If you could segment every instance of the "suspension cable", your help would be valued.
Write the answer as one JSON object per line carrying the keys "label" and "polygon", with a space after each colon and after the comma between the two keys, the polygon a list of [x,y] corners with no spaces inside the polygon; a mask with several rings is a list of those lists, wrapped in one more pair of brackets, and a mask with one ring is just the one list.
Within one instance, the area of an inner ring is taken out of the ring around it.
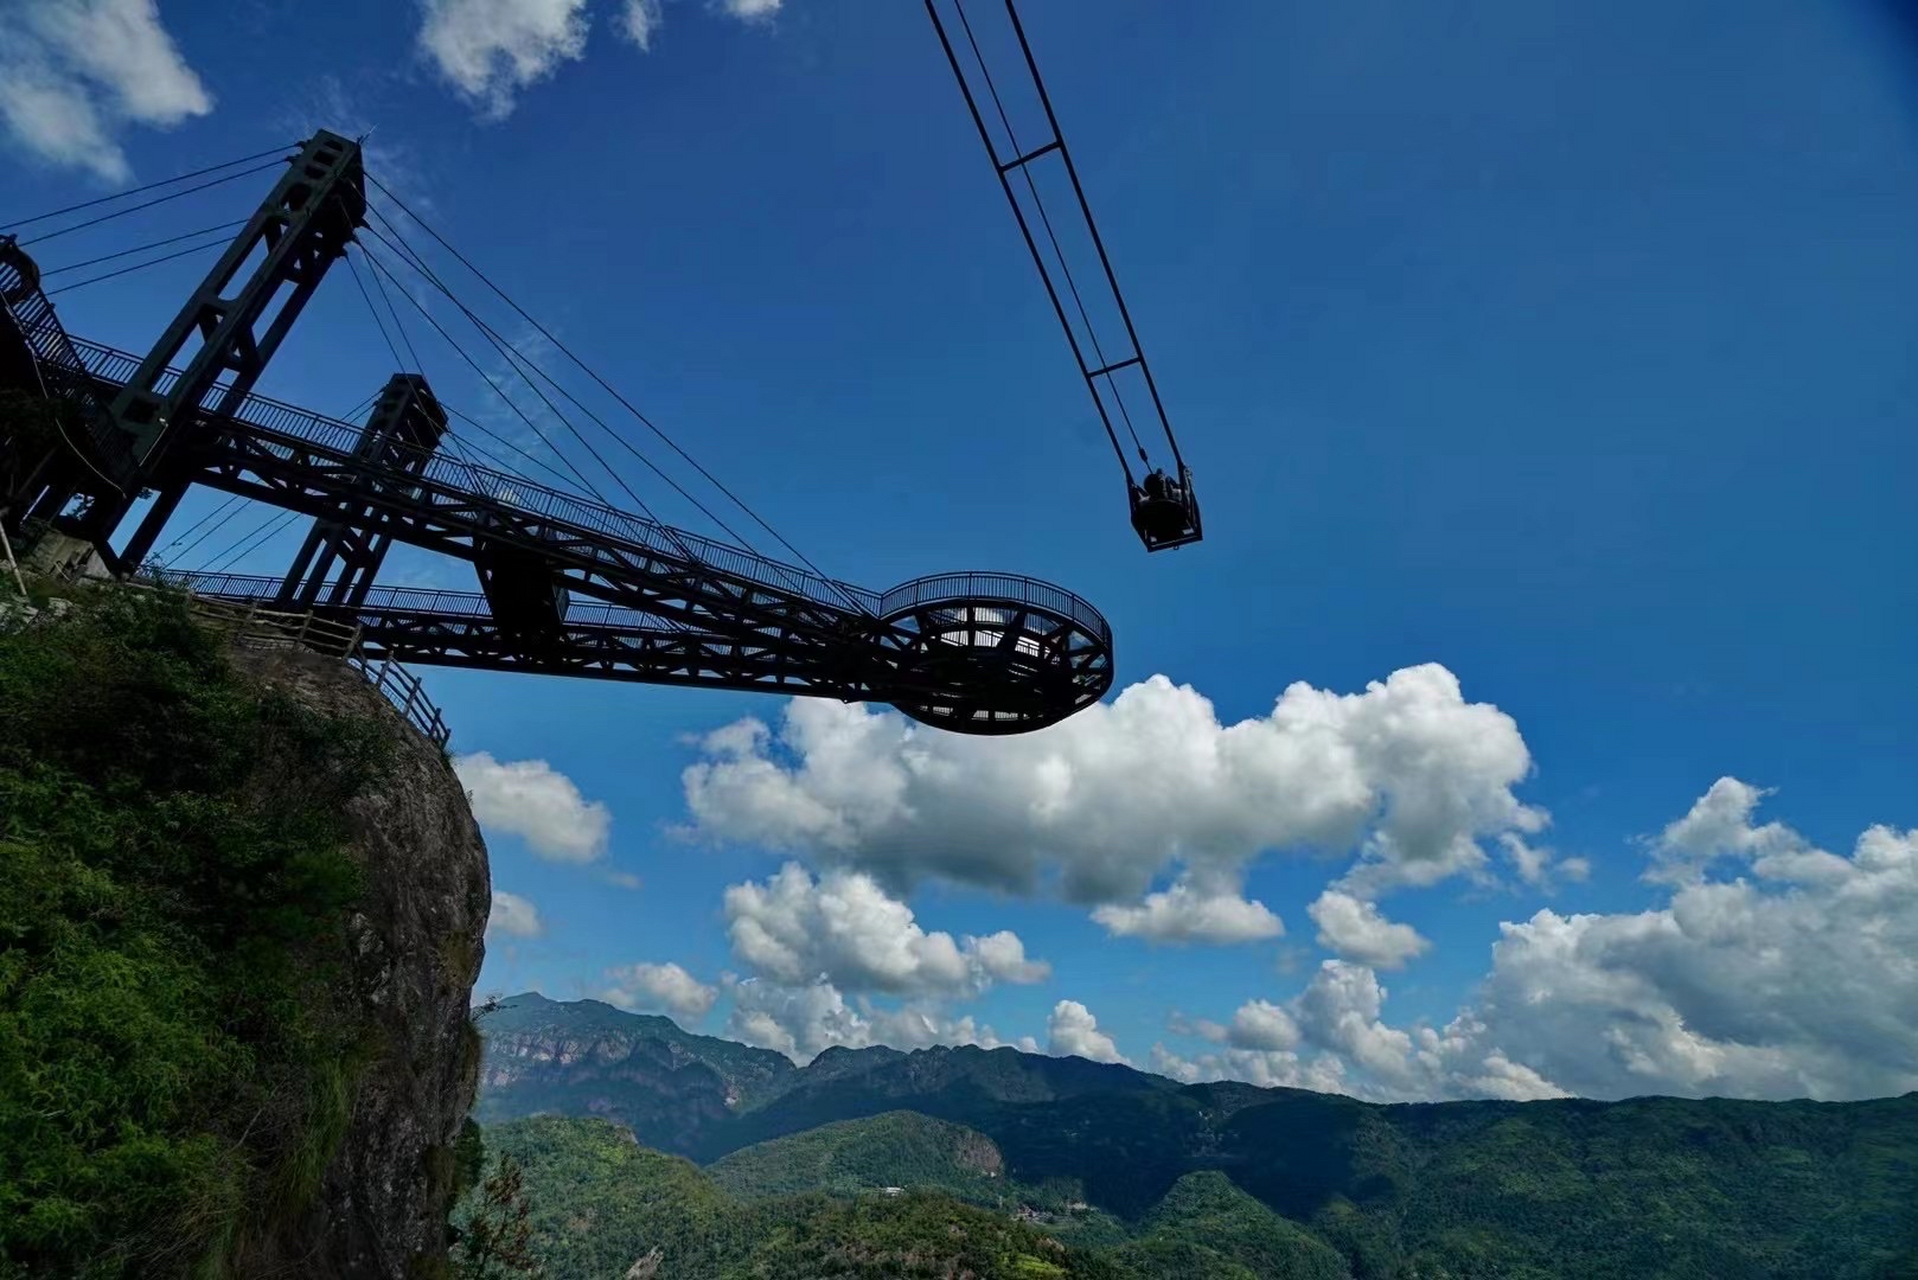
{"label": "suspension cable", "polygon": [[[578,368],[615,399],[630,413],[817,576],[830,583],[862,613],[867,610],[774,527],[712,474],[562,342],[519,305],[376,177],[369,175],[369,181],[409,218],[426,232]],[[628,442],[626,448],[641,457]],[[375,208],[375,216],[386,222]],[[395,237],[404,240],[395,229]]]}
{"label": "suspension cable", "polygon": [[219,247],[225,242],[215,240],[192,246],[155,258],[45,291],[45,296],[51,297],[139,271],[192,254]]}
{"label": "suspension cable", "polygon": [[284,151],[298,143],[288,143],[220,164],[79,203],[0,226],[0,231],[10,231],[30,224],[124,198],[255,160]]}
{"label": "suspension cable", "polygon": [[[495,348],[564,423],[564,418],[520,366],[521,362],[537,374],[610,436],[630,452],[682,497],[742,546],[759,554],[748,541],[627,441],[522,352],[463,304],[438,277],[415,256],[407,257],[402,254],[404,260],[423,275],[467,317],[488,339]],[[635,502],[641,501],[595,450],[593,454]],[[396,254],[401,254],[401,250],[372,227],[366,229]]]}
{"label": "suspension cable", "polygon": [[162,549],[162,554],[171,549],[206,524],[208,520],[231,508],[242,500],[239,495],[231,495],[184,531],[169,541]]}
{"label": "suspension cable", "polygon": [[[618,471],[614,469],[566,416],[525,372],[519,361],[538,371],[532,361],[498,336],[491,328],[478,318],[445,288],[430,271],[426,271],[427,278],[449,298],[454,304],[480,331],[513,371],[535,394],[546,408],[586,450],[589,454],[638,508],[689,560],[699,559],[676,530],[658,517]],[[378,258],[369,253],[368,260],[380,271],[391,271]],[[367,230],[386,243],[376,230],[368,226]],[[527,420],[529,426],[544,439],[537,426]],[[403,287],[396,277],[392,280],[396,288]],[[599,501],[605,503],[606,499],[602,496]]]}
{"label": "suspension cable", "polygon": [[423,366],[396,309],[394,308],[383,279],[378,272],[374,272],[375,286],[393,319],[394,325],[413,360],[413,369],[423,375]]}
{"label": "suspension cable", "polygon": [[341,254],[348,265],[357,290],[365,303],[397,367],[404,368],[397,349],[378,310],[373,304],[351,255]]}
{"label": "suspension cable", "polygon": [[[440,405],[448,414],[485,435],[496,443],[524,458],[529,462],[555,477],[563,484],[570,485],[574,481],[560,473],[548,464],[490,428],[478,420],[441,400]],[[500,469],[507,474],[523,479],[527,478],[510,465],[500,463]],[[605,504],[605,498],[595,493],[596,499]]]}
{"label": "suspension cable", "polygon": [[[504,391],[498,384],[439,323],[411,293],[401,289],[402,293],[465,363],[478,375],[527,427],[570,471],[585,491],[601,503],[609,505],[605,497],[580,470],[542,434],[526,414]],[[368,260],[379,270],[385,270],[383,265],[369,254]]]}
{"label": "suspension cable", "polygon": [[[236,505],[227,514],[179,551],[179,556],[184,557],[190,553],[215,532],[229,522],[244,509],[244,505]],[[169,543],[169,548],[174,544]]]}
{"label": "suspension cable", "polygon": [[180,241],[227,230],[244,225],[247,219],[239,219],[202,229],[173,236],[144,245],[48,269],[42,272],[43,278],[163,247]]}
{"label": "suspension cable", "polygon": [[215,179],[132,206],[64,227],[20,242],[23,246],[39,243],[121,217],[216,186],[280,166],[292,157],[284,158]]}
{"label": "suspension cable", "polygon": [[283,531],[301,514],[296,511],[289,510],[279,514],[278,519],[269,519],[265,528],[255,530],[258,536],[220,563],[212,566],[207,572],[214,573],[224,573]]}
{"label": "suspension cable", "polygon": [[[1106,367],[1108,363],[1090,317],[1028,166],[1021,164],[1019,169],[1061,268],[1070,294],[1085,326],[1100,368]],[[979,65],[990,97],[1007,133],[1013,156],[1022,156],[1016,134],[966,15],[962,0],[955,0],[955,8],[974,56]],[[1117,381],[1107,378],[1117,405],[1143,465],[1150,466],[1150,461],[1135,428]]]}

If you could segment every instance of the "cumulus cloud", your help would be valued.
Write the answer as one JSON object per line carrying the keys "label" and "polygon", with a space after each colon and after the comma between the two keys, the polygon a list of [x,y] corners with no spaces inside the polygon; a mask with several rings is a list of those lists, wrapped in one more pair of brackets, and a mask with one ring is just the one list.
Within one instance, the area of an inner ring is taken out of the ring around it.
{"label": "cumulus cloud", "polygon": [[456,758],[453,766],[468,794],[475,817],[482,825],[522,837],[535,855],[552,861],[582,863],[594,861],[604,853],[611,828],[611,815],[604,803],[586,801],[575,783],[542,760],[500,762],[484,751]]}
{"label": "cumulus cloud", "polygon": [[491,908],[485,932],[488,938],[498,935],[526,939],[537,938],[543,934],[544,926],[534,903],[524,897],[504,891],[493,890]]}
{"label": "cumulus cloud", "polygon": [[[423,21],[417,38],[418,49],[449,85],[487,118],[497,120],[510,115],[520,92],[556,74],[567,63],[585,58],[592,26],[588,0],[418,0]],[[620,0],[614,24],[619,36],[642,51],[649,51],[664,22],[662,0]],[[749,23],[764,23],[781,9],[781,0],[713,0],[709,7],[717,13]]]}
{"label": "cumulus cloud", "polygon": [[1430,942],[1409,925],[1391,922],[1384,917],[1377,906],[1334,889],[1327,889],[1307,910],[1319,928],[1317,939],[1320,944],[1346,958],[1379,968],[1398,968],[1430,948]]}
{"label": "cumulus cloud", "polygon": [[863,997],[849,1002],[843,992],[825,980],[794,985],[728,976],[727,983],[733,1002],[726,1033],[739,1041],[780,1051],[803,1064],[829,1046],[863,1048],[878,1045],[907,1050],[942,1045],[977,1045],[986,1049],[1009,1046],[1037,1053],[1038,1043],[1030,1036],[1009,1040],[1001,1039],[991,1026],[978,1024],[970,1015],[956,1018],[919,1004],[887,1009]]}
{"label": "cumulus cloud", "polygon": [[1094,910],[1092,918],[1115,936],[1137,936],[1154,942],[1231,944],[1263,940],[1283,935],[1283,922],[1260,901],[1245,899],[1235,892],[1224,890],[1207,893],[1182,880],[1164,892],[1151,893],[1137,906],[1105,905]]}
{"label": "cumulus cloud", "polygon": [[585,0],[421,0],[423,22],[418,35],[418,47],[450,85],[491,119],[500,119],[511,113],[517,92],[553,74],[563,63],[584,57],[589,27]]}
{"label": "cumulus cloud", "polygon": [[116,135],[126,124],[167,127],[210,113],[214,100],[162,24],[155,0],[19,0],[0,24],[0,118],[15,141],[31,153],[56,164],[84,169],[108,182],[125,183],[132,173]]}
{"label": "cumulus cloud", "polygon": [[750,882],[729,887],[723,899],[734,956],[776,982],[791,986],[821,978],[841,989],[925,996],[974,995],[996,982],[1030,983],[1042,980],[1051,972],[1046,962],[1027,959],[1022,940],[1009,931],[957,940],[949,933],[924,931],[907,904],[891,897],[868,875],[832,869],[816,879],[801,865],[790,862],[764,884]]}
{"label": "cumulus cloud", "polygon": [[659,0],[626,0],[622,13],[620,24],[621,30],[628,40],[642,50],[650,50],[652,38],[662,24],[662,14]]}
{"label": "cumulus cloud", "polygon": [[1076,1056],[1103,1063],[1127,1063],[1127,1059],[1120,1054],[1113,1037],[1099,1030],[1096,1019],[1083,1003],[1062,999],[1055,1006],[1048,1020],[1048,1053],[1054,1056]]}
{"label": "cumulus cloud", "polygon": [[[1675,886],[1665,906],[1634,913],[1565,915],[1543,909],[1524,922],[1502,924],[1489,972],[1468,1007],[1443,1028],[1392,1026],[1383,1016],[1387,993],[1372,968],[1344,960],[1325,961],[1303,992],[1282,1006],[1298,1030],[1298,1047],[1245,1048],[1217,1023],[1179,1020],[1172,1029],[1229,1046],[1187,1058],[1166,1050],[1153,1059],[1181,1079],[1234,1077],[1269,1083],[1335,1082],[1340,1091],[1380,1098],[1684,1095],[1840,1099],[1895,1095],[1918,1088],[1918,928],[1918,832],[1870,826],[1847,857],[1819,849],[1784,823],[1753,821],[1763,790],[1727,777],[1652,842],[1652,877]],[[1707,869],[1734,863],[1730,879],[1708,880]]]}
{"label": "cumulus cloud", "polygon": [[895,713],[808,698],[790,703],[777,730],[751,719],[709,735],[683,779],[694,834],[797,852],[867,870],[894,889],[930,877],[1032,893],[1053,870],[1067,899],[1100,905],[1140,899],[1169,865],[1182,864],[1197,883],[1238,882],[1243,866],[1265,850],[1303,848],[1361,853],[1344,889],[1360,898],[1474,869],[1486,861],[1479,840],[1543,829],[1547,816],[1512,793],[1531,768],[1531,758],[1513,719],[1489,704],[1467,702],[1449,670],[1431,665],[1402,669],[1360,693],[1343,695],[1297,683],[1286,689],[1269,715],[1226,725],[1197,691],[1156,676],[1051,728],[1019,737],[985,740],[916,727]]}
{"label": "cumulus cloud", "polygon": [[701,982],[676,963],[637,963],[608,970],[607,978],[611,984],[600,997],[613,1005],[637,1011],[665,1011],[682,1021],[697,1022],[710,1011],[718,997],[718,988]]}

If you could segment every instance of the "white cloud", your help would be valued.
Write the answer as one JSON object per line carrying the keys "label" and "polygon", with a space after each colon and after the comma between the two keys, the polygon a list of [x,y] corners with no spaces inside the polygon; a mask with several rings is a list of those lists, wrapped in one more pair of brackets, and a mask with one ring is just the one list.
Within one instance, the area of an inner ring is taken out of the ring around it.
{"label": "white cloud", "polygon": [[683,1021],[696,1023],[710,1011],[718,996],[718,988],[698,981],[686,969],[675,963],[637,963],[609,970],[607,976],[611,984],[601,996],[609,1003],[637,1011],[664,1011]]}
{"label": "white cloud", "polygon": [[782,6],[782,0],[717,0],[716,7],[729,16],[746,21],[764,20],[770,18],[778,12]]}
{"label": "white cloud", "polygon": [[1181,880],[1164,892],[1151,893],[1137,906],[1106,905],[1093,910],[1092,917],[1115,936],[1139,936],[1155,942],[1233,944],[1279,937],[1284,931],[1282,921],[1260,901],[1248,900],[1231,891],[1206,893]]}
{"label": "white cloud", "polygon": [[802,1064],[831,1045],[859,1048],[882,1045],[905,1050],[942,1045],[976,1044],[987,1049],[1011,1045],[1026,1052],[1038,1052],[1038,1044],[1031,1036],[1002,1040],[991,1026],[978,1024],[970,1015],[955,1018],[919,1004],[886,1009],[865,998],[850,1003],[842,992],[825,980],[790,986],[758,979],[741,980],[728,976],[727,983],[733,1003],[726,1034],[743,1042],[780,1051]]}
{"label": "white cloud", "polygon": [[620,24],[622,32],[629,41],[645,52],[650,50],[652,38],[658,31],[663,17],[659,0],[625,0]]}
{"label": "white cloud", "polygon": [[489,938],[498,935],[526,939],[536,938],[542,935],[544,926],[534,903],[524,897],[496,889],[492,895],[492,902],[485,933]]}
{"label": "white cloud", "polygon": [[484,751],[456,758],[454,768],[469,796],[475,817],[482,825],[522,837],[535,855],[556,862],[587,863],[604,854],[612,819],[604,803],[586,801],[575,784],[542,760],[500,762]]}
{"label": "white cloud", "polygon": [[642,879],[634,873],[616,870],[609,870],[604,873],[604,879],[609,883],[617,887],[629,890],[636,891],[642,887]]}
{"label": "white cloud", "polygon": [[[1481,1096],[1524,1098],[1569,1093],[1600,1098],[1653,1094],[1837,1100],[1901,1094],[1918,1084],[1918,832],[1873,825],[1845,858],[1819,849],[1783,823],[1753,823],[1762,790],[1727,777],[1652,843],[1654,877],[1676,883],[1665,906],[1636,913],[1563,915],[1543,909],[1524,922],[1502,924],[1490,971],[1469,1006],[1444,1027],[1393,1027],[1382,1016],[1387,993],[1370,967],[1326,960],[1304,991],[1282,1007],[1299,1030],[1299,1046],[1251,1060],[1241,1048],[1163,1060],[1183,1078],[1232,1077],[1295,1084],[1313,1073],[1358,1096],[1399,1099]],[[1210,1022],[1175,1019],[1173,1031],[1236,1044],[1230,1031]],[[1727,858],[1738,864],[1735,878],[1711,882],[1704,871]]]}
{"label": "white cloud", "polygon": [[585,0],[420,0],[423,18],[417,45],[449,83],[488,117],[499,120],[512,112],[515,93],[553,74],[562,63],[583,58],[589,29]]}
{"label": "white cloud", "polygon": [[1096,1018],[1081,1002],[1061,999],[1056,1005],[1048,1021],[1048,1053],[1054,1056],[1076,1056],[1103,1063],[1124,1063],[1128,1060],[1120,1054],[1112,1037],[1098,1029]]}
{"label": "white cloud", "polygon": [[1517,876],[1524,884],[1550,892],[1555,888],[1558,881],[1583,882],[1589,878],[1590,862],[1582,857],[1557,857],[1552,849],[1532,844],[1516,833],[1507,832],[1500,835],[1498,843]]}
{"label": "white cloud", "polygon": [[1335,889],[1327,889],[1308,909],[1308,913],[1319,927],[1317,942],[1343,957],[1381,968],[1398,968],[1430,948],[1430,942],[1410,926],[1388,921],[1374,903],[1363,901]]}
{"label": "white cloud", "polygon": [[123,124],[169,127],[212,111],[213,100],[162,24],[155,0],[20,0],[0,24],[0,118],[18,144],[52,163],[85,169],[108,182],[126,182],[132,173],[114,133]]}
{"label": "white cloud", "polygon": [[1721,777],[1694,804],[1685,816],[1668,825],[1651,844],[1655,862],[1644,878],[1651,881],[1679,884],[1700,879],[1711,864],[1724,857],[1755,857],[1798,844],[1797,835],[1777,822],[1754,828],[1749,821],[1758,804],[1769,792],[1730,777]]}
{"label": "white cloud", "polygon": [[683,780],[694,832],[708,838],[793,850],[867,870],[895,889],[930,876],[1031,893],[1053,868],[1068,899],[1097,904],[1138,899],[1170,864],[1183,864],[1200,883],[1237,882],[1244,865],[1265,850],[1304,848],[1362,853],[1344,889],[1362,897],[1476,868],[1486,861],[1478,840],[1543,828],[1547,815],[1519,801],[1511,790],[1532,768],[1516,724],[1493,705],[1465,702],[1457,680],[1441,666],[1405,668],[1351,696],[1293,684],[1267,716],[1223,726],[1207,699],[1158,675],[1051,728],[1018,737],[985,740],[916,727],[897,714],[806,698],[789,703],[777,734],[751,720],[710,735]]}
{"label": "white cloud", "polygon": [[887,895],[869,875],[830,869],[816,880],[798,863],[789,863],[764,884],[749,882],[726,889],[725,908],[734,955],[769,979],[791,986],[822,978],[840,989],[922,995],[974,995],[997,981],[1032,983],[1049,976],[1049,965],[1027,959],[1022,941],[1010,931],[956,940],[949,933],[922,930],[908,905]]}
{"label": "white cloud", "polygon": [[1297,1023],[1285,1009],[1264,1000],[1252,1000],[1236,1011],[1232,1023],[1224,1029],[1224,1040],[1234,1047],[1266,1051],[1295,1049],[1301,1038]]}

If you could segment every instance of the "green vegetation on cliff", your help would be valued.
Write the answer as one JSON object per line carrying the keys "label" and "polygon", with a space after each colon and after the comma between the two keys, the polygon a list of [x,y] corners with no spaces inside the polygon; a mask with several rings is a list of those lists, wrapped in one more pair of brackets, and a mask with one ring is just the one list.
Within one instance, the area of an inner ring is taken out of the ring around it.
{"label": "green vegetation on cliff", "polygon": [[388,741],[380,725],[321,716],[234,678],[219,640],[193,625],[182,602],[166,594],[97,587],[58,622],[0,621],[0,1021],[0,1273],[119,1276],[255,1274],[272,1225],[304,1212],[346,1125],[351,1077],[362,1048],[360,1028],[327,994],[346,912],[359,878],[343,847],[342,808],[378,768]]}

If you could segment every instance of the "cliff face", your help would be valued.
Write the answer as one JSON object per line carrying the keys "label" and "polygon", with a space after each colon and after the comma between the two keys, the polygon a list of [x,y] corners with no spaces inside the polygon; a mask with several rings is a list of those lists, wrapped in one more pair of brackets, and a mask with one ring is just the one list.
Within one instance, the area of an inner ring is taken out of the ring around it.
{"label": "cliff face", "polygon": [[349,980],[339,995],[345,1013],[367,1026],[363,1062],[350,1073],[350,1118],[323,1180],[318,1202],[279,1252],[296,1263],[296,1276],[412,1279],[444,1268],[447,1212],[453,1192],[453,1147],[479,1081],[479,1045],[468,1018],[470,993],[481,963],[490,898],[488,855],[460,784],[439,749],[407,725],[363,679],[342,663],[303,652],[242,650],[234,652],[234,664],[253,681],[285,691],[316,711],[388,720],[399,739],[381,778],[349,804],[347,817],[365,894],[347,921]]}

